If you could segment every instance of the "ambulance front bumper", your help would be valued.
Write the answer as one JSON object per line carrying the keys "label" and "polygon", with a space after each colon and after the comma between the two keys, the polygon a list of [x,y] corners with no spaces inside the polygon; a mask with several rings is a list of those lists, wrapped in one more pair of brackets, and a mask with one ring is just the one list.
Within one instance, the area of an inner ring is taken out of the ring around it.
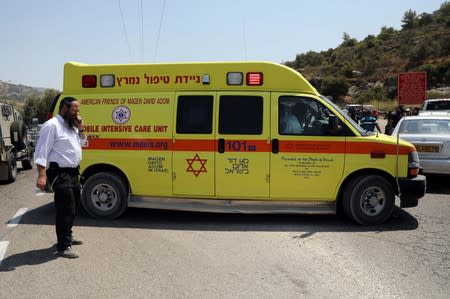
{"label": "ambulance front bumper", "polygon": [[419,175],[414,178],[400,178],[398,179],[400,191],[400,208],[416,207],[418,204],[418,200],[425,195],[426,187],[426,177],[423,175]]}

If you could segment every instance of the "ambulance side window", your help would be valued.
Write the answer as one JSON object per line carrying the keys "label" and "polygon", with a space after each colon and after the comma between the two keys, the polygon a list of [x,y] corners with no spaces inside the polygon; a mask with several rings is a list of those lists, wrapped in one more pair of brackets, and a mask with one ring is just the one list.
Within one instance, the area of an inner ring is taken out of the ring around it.
{"label": "ambulance side window", "polygon": [[177,113],[176,128],[176,133],[185,134],[208,134],[212,133],[213,100],[213,96],[179,96],[178,99]]}
{"label": "ambulance side window", "polygon": [[262,134],[263,126],[263,98],[259,96],[241,96],[238,95],[234,96],[220,96],[219,113],[219,134],[230,134],[253,135]]}
{"label": "ambulance side window", "polygon": [[[279,99],[278,106],[279,134],[284,135],[300,135],[309,136],[342,135],[343,131],[333,132],[329,130],[329,125],[330,111],[321,103],[314,99],[305,97],[289,96],[281,96]],[[344,124],[340,124],[341,129]]]}

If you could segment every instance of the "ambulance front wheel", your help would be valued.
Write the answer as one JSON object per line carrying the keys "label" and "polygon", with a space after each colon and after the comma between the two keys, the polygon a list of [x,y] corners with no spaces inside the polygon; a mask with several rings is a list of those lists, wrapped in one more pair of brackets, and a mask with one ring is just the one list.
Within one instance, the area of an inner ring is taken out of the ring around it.
{"label": "ambulance front wheel", "polygon": [[128,192],[124,180],[119,176],[113,173],[105,172],[101,172],[93,175],[87,179],[83,187],[82,194],[82,199],[81,201],[84,208],[89,215],[96,218],[108,218],[113,219],[122,215],[127,208]]}
{"label": "ambulance front wheel", "polygon": [[395,204],[395,195],[392,186],[386,178],[378,175],[369,175],[367,176],[360,176],[353,179],[348,185],[344,193],[343,204],[344,213],[350,218],[362,225],[378,225],[382,224],[390,218]]}

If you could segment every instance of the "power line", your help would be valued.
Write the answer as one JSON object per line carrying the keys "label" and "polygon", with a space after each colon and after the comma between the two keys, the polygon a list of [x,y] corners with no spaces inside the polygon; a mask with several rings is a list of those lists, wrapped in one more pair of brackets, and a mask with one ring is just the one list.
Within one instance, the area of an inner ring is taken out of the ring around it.
{"label": "power line", "polygon": [[118,4],[121,17],[123,28],[124,33],[127,45],[129,52],[130,60],[131,62],[131,49],[127,33],[124,17],[120,2],[120,0],[118,0]]}
{"label": "power line", "polygon": [[141,62],[144,62],[144,55],[145,51],[144,40],[144,15],[143,0],[140,0],[140,33],[141,51]]}
{"label": "power line", "polygon": [[166,0],[163,0],[163,4],[161,14],[159,26],[155,46],[154,60],[156,63],[156,60],[158,52],[159,43],[161,32],[162,25],[164,17],[165,11]]}
{"label": "power line", "polygon": [[246,23],[246,19],[244,15],[243,22],[243,36],[244,52],[244,59],[247,60],[247,40]]}

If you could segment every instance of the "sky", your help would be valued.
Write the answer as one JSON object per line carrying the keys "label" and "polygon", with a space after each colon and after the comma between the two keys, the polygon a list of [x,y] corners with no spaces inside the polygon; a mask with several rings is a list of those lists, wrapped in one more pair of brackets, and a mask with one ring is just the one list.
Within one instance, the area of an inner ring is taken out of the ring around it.
{"label": "sky", "polygon": [[431,13],[439,8],[445,0],[273,0],[75,0],[0,0],[0,80],[9,83],[62,90],[64,62],[72,61],[93,64],[150,63],[209,61],[268,61],[280,63],[294,60],[297,54],[313,51],[317,52],[337,47],[343,40],[343,32],[349,33],[350,37],[362,40],[368,35],[378,35],[383,26],[401,29],[401,21],[406,11],[412,9],[419,15],[424,12]]}

